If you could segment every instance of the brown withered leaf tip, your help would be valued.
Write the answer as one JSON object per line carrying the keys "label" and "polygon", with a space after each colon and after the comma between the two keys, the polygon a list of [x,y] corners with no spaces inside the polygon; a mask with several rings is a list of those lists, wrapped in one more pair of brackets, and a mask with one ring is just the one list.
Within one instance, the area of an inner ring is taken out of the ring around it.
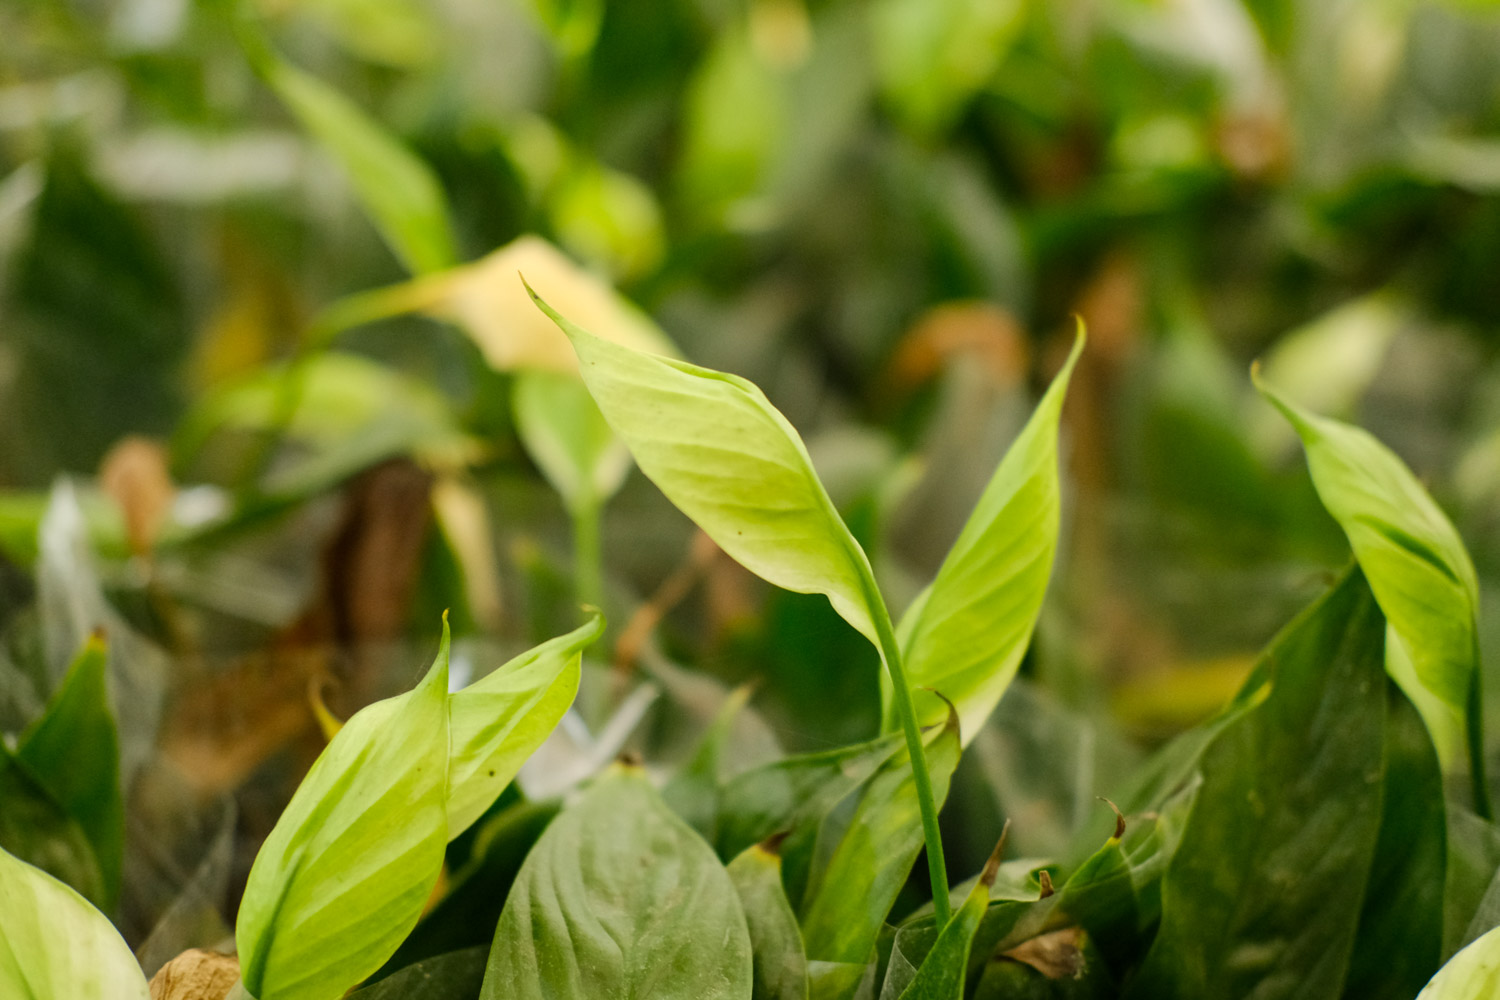
{"label": "brown withered leaf tip", "polygon": [[993,887],[1004,852],[1011,823],[1011,819],[1007,818],[1002,829],[1001,835],[984,868],[980,878],[981,883],[988,889]]}
{"label": "brown withered leaf tip", "polygon": [[1113,837],[1116,841],[1122,839],[1126,831],[1126,817],[1115,803],[1107,797],[1099,796],[1099,800],[1105,803],[1115,813],[1116,819],[1116,823]]}
{"label": "brown withered leaf tip", "polygon": [[635,751],[629,750],[624,750],[617,757],[617,762],[625,766],[638,768],[643,765],[643,760],[640,754]]}
{"label": "brown withered leaf tip", "polygon": [[776,832],[758,844],[759,848],[768,854],[775,856],[779,856],[783,844],[793,831],[787,829]]}
{"label": "brown withered leaf tip", "polygon": [[1055,891],[1050,874],[1047,870],[1043,869],[1038,874],[1038,879],[1040,886],[1040,892],[1039,899],[1045,899],[1053,895]]}

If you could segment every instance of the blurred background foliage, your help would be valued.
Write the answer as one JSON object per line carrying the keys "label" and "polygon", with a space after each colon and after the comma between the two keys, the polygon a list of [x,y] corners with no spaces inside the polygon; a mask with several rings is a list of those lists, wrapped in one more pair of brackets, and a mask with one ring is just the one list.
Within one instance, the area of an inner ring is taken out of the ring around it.
{"label": "blurred background foliage", "polygon": [[[686,754],[730,685],[760,679],[741,752],[832,746],[873,734],[879,706],[874,652],[819,599],[770,591],[714,551],[640,476],[595,455],[599,479],[564,496],[523,415],[566,403],[526,389],[495,352],[515,328],[508,264],[451,271],[537,233],[578,263],[581,302],[620,290],[691,360],[751,377],[804,434],[821,472],[898,603],[928,580],[1083,318],[1091,336],[1064,415],[1066,512],[1059,566],[1022,682],[965,762],[966,781],[993,794],[956,798],[951,811],[1012,815],[1022,851],[1057,849],[1134,752],[1207,715],[1233,691],[1257,649],[1349,558],[1342,537],[1315,501],[1291,430],[1249,390],[1249,361],[1305,405],[1368,426],[1422,476],[1471,544],[1487,592],[1500,575],[1500,5],[1472,0],[241,0],[25,0],[0,6],[0,487],[0,730],[33,712],[47,688],[36,636],[47,629],[48,530],[55,572],[92,573],[131,629],[173,664],[157,682],[169,707],[153,740],[185,792],[139,785],[190,841],[217,843],[219,796],[234,791],[244,832],[263,831],[318,743],[308,685],[339,714],[411,681],[451,607],[462,673],[574,625],[577,591],[603,602],[612,630],[539,788],[581,775],[632,738],[662,761]],[[124,898],[141,909],[134,945],[167,904],[149,884]],[[602,508],[602,579],[589,583],[585,522]],[[1492,675],[1500,671],[1500,603],[1490,593],[1484,623]]]}

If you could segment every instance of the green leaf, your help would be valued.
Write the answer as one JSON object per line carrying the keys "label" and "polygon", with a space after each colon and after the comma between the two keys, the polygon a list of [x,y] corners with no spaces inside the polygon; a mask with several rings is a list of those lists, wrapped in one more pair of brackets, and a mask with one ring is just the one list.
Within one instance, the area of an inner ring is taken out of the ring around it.
{"label": "green leaf", "polygon": [[[1010,684],[1029,644],[1046,591],[1057,546],[1060,512],[1057,440],[1060,417],[1069,377],[1084,345],[1081,329],[1068,359],[1026,425],[1001,462],[929,588],[920,595],[904,615],[898,629],[907,675],[918,701],[919,718],[926,724],[937,724],[946,710],[942,700],[918,688],[933,688],[957,706],[965,746],[976,736]],[[899,727],[889,675],[881,674],[885,727],[890,731]]]}
{"label": "green leaf", "polygon": [[453,951],[417,962],[376,983],[365,986],[349,994],[349,1000],[468,1000],[477,996],[483,979],[488,949],[482,945]]}
{"label": "green leaf", "polygon": [[118,737],[106,687],[108,652],[102,635],[97,633],[85,643],[43,714],[20,738],[14,757],[78,825],[92,848],[99,869],[101,893],[91,899],[105,912],[113,911],[119,896],[124,832],[123,803],[120,782]]}
{"label": "green leaf", "polygon": [[575,514],[595,512],[623,483],[631,465],[629,452],[608,426],[585,386],[572,375],[546,371],[521,371],[517,376],[511,401],[516,429],[527,451],[552,486],[559,492],[569,510]]}
{"label": "green leaf", "polygon": [[328,84],[280,59],[263,42],[249,46],[253,64],[302,125],[344,170],[365,209],[388,245],[408,269],[416,273],[435,272],[458,262],[444,192],[430,167],[380,126],[372,117]]}
{"label": "green leaf", "polygon": [[450,840],[464,831],[488,809],[531,755],[551,733],[574,700],[580,680],[582,650],[597,640],[604,630],[604,619],[596,612],[588,623],[569,633],[543,643],[451,696],[450,703],[451,746],[448,766],[447,829]]}
{"label": "green leaf", "polygon": [[436,661],[413,692],[369,705],[351,718],[320,755],[256,857],[239,912],[236,933],[244,987],[261,1000],[322,1000],[340,995],[380,967],[415,925],[441,871],[447,838],[445,812],[449,746],[447,681],[449,643],[446,625]]}
{"label": "green leaf", "polygon": [[1353,569],[1334,589],[1291,623],[1264,653],[1271,686],[1265,700],[1221,731],[1202,759],[1203,780],[1180,845],[1167,870],[1163,889],[1161,928],[1129,995],[1133,997],[1338,997],[1344,983],[1380,828],[1386,689],[1383,673],[1384,621],[1361,574]]}
{"label": "green leaf", "polygon": [[[989,905],[990,892],[998,870],[999,847],[985,869],[948,923],[937,932],[914,974],[898,995],[901,1000],[962,1000],[973,941]],[[902,935],[910,935],[916,928],[910,925],[898,933],[894,947],[902,948]],[[889,977],[882,988],[882,996],[892,993],[898,982]],[[912,955],[906,954],[906,965],[892,967],[909,969]],[[925,929],[930,936],[934,929],[929,926]]]}
{"label": "green leaf", "polygon": [[1448,762],[1465,730],[1466,714],[1478,682],[1478,644],[1476,628],[1479,594],[1474,566],[1455,528],[1399,458],[1364,430],[1302,410],[1258,381],[1260,392],[1284,413],[1303,441],[1314,484],[1323,503],[1343,529],[1385,616],[1400,640],[1392,649],[1388,664],[1391,675],[1418,707],[1436,743],[1440,758]]}
{"label": "green leaf", "polygon": [[[671,779],[663,789],[663,800],[710,843],[716,843],[723,757],[736,720],[747,704],[753,691],[753,685],[743,685],[727,694],[692,757]],[[780,862],[778,854],[777,867],[779,872]]]}
{"label": "green leaf", "polygon": [[604,417],[623,440],[646,475],[729,555],[754,573],[785,590],[826,594],[840,615],[869,639],[877,643],[874,602],[879,600],[866,556],[834,508],[795,429],[755,385],[742,378],[673,359],[642,353],[596,337],[561,316],[533,292],[533,300],[568,336],[579,359],[581,375]]}
{"label": "green leaf", "polygon": [[[830,833],[836,836],[826,864],[815,870],[802,905],[802,924],[809,960],[863,964],[870,959],[878,935],[922,847],[923,836],[915,784],[904,747],[865,784],[846,826],[838,830],[825,823],[824,842]],[[937,802],[942,803],[959,757],[958,717],[950,714],[949,721],[927,739],[926,756]]]}
{"label": "green leaf", "polygon": [[68,884],[86,898],[96,900],[105,897],[104,882],[94,850],[81,826],[13,757],[11,752],[0,738],[0,848]]}
{"label": "green leaf", "polygon": [[1500,927],[1491,930],[1462,950],[1444,965],[1420,993],[1417,1000],[1480,1000],[1500,994]]}
{"label": "green leaf", "polygon": [[752,1000],[807,1000],[809,988],[807,962],[800,930],[782,884],[780,856],[769,842],[748,847],[726,867],[737,892],[746,917],[754,958],[754,977]]}
{"label": "green leaf", "polygon": [[108,919],[69,887],[0,848],[0,995],[9,1000],[147,1000],[150,994],[146,981],[130,950]]}
{"label": "green leaf", "polygon": [[1446,810],[1447,850],[1443,905],[1444,909],[1442,958],[1450,957],[1469,937],[1469,930],[1483,903],[1487,885],[1500,869],[1500,825],[1481,818],[1459,803],[1449,801]]}
{"label": "green leaf", "polygon": [[745,916],[726,870],[701,838],[669,811],[639,768],[616,766],[551,824],[526,860],[498,924],[481,997],[485,1000],[537,1000],[554,997],[624,998],[637,997],[689,1000],[749,1000],[752,994],[752,954]]}

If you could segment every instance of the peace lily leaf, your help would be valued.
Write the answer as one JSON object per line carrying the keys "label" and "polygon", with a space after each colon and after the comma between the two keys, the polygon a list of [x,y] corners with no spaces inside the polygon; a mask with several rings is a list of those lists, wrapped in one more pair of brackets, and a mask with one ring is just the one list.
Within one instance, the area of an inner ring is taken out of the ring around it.
{"label": "peace lily leaf", "polygon": [[616,766],[550,825],[526,859],[497,926],[481,1000],[537,1000],[554,997],[651,997],[666,1000],[748,1000],[752,995],[753,971],[750,939],[744,914],[730,878],[707,844],[666,807],[639,768]]}
{"label": "peace lily leaf", "polygon": [[782,885],[780,857],[772,843],[749,847],[726,867],[739,897],[747,921],[754,958],[754,979],[752,1000],[807,1000],[809,990],[807,963],[800,931]]}
{"label": "peace lily leaf", "polygon": [[0,848],[0,995],[10,1000],[148,1000],[148,985],[130,950],[108,919],[72,889]]}
{"label": "peace lily leaf", "polygon": [[[753,690],[753,685],[741,685],[726,696],[691,759],[677,771],[663,789],[663,800],[710,843],[716,843],[721,780],[721,767],[736,719],[748,703]],[[780,858],[778,853],[776,862],[779,873]]]}
{"label": "peace lily leaf", "polygon": [[93,848],[81,826],[13,757],[11,752],[0,738],[0,848],[70,885],[86,898],[99,900],[105,896],[104,880]]}
{"label": "peace lily leaf", "polygon": [[779,833],[788,833],[781,846],[787,894],[794,906],[801,900],[806,883],[813,842],[824,817],[871,778],[896,755],[902,745],[900,737],[888,736],[870,742],[819,753],[793,756],[752,769],[729,780],[719,793],[716,845],[721,857],[735,857],[752,845]]}
{"label": "peace lily leaf", "polygon": [[328,84],[275,56],[266,45],[252,43],[248,48],[257,69],[302,124],[343,169],[384,240],[411,271],[422,273],[453,266],[457,259],[443,188],[428,165],[383,129],[373,118]]}
{"label": "peace lily leaf", "polygon": [[582,650],[597,640],[604,630],[603,617],[595,612],[589,622],[570,633],[543,643],[451,696],[450,703],[451,746],[448,769],[447,829],[450,840],[464,831],[485,812],[514,777],[522,765],[553,730],[574,700],[580,680]]}
{"label": "peace lily leaf", "polygon": [[[936,724],[946,710],[942,700],[919,688],[935,689],[957,706],[965,745],[975,737],[1013,679],[1028,645],[1044,598],[1057,546],[1060,512],[1057,441],[1060,416],[1069,378],[1084,345],[1081,328],[1069,358],[994,474],[934,580],[905,613],[898,628],[907,674],[918,700],[919,716],[925,724]],[[889,677],[882,672],[881,679],[886,729],[899,727]]]}
{"label": "peace lily leaf", "polygon": [[443,641],[432,667],[413,692],[373,704],[352,716],[316,761],[257,856],[241,904],[236,931],[244,989],[261,1000],[322,1000],[339,996],[380,967],[416,923],[441,870],[447,837],[445,807],[449,745],[447,680],[449,639],[445,622]]}
{"label": "peace lily leaf", "polygon": [[[897,994],[895,990],[904,976],[888,976],[881,995],[899,996],[900,1000],[962,1000],[972,944],[989,904],[990,894],[998,871],[1001,847],[997,847],[980,876],[950,920],[937,934],[911,978]],[[898,934],[896,944],[900,948],[902,934],[910,934],[915,927],[906,927]],[[907,955],[905,967],[892,965],[893,972],[898,968],[910,969],[911,956]],[[931,935],[935,929],[929,927],[926,934]]]}
{"label": "peace lily leaf", "polygon": [[349,994],[349,1000],[451,1000],[475,996],[483,979],[488,949],[482,945],[442,954],[413,964],[376,983],[365,986]]}
{"label": "peace lily leaf", "polygon": [[1222,731],[1202,759],[1203,781],[1180,845],[1165,874],[1161,928],[1129,995],[1133,997],[1328,997],[1341,995],[1362,906],[1362,894],[1375,858],[1380,815],[1386,688],[1383,673],[1384,622],[1362,575],[1356,569],[1275,638],[1264,657],[1272,673],[1267,698]]}
{"label": "peace lily leaf", "polygon": [[1061,891],[1058,907],[1073,923],[1084,928],[1113,968],[1122,969],[1133,957],[1140,920],[1134,866],[1123,848],[1124,821],[1121,817],[1114,835],[1070,876]]}
{"label": "peace lily leaf", "polygon": [[[842,829],[824,867],[814,873],[802,906],[802,926],[809,959],[861,964],[869,960],[880,930],[923,844],[923,838],[915,784],[904,747],[864,787],[846,827]],[[927,739],[926,756],[937,802],[942,803],[959,756],[958,718],[951,714],[948,722]]]}
{"label": "peace lily leaf", "polygon": [[516,427],[528,453],[573,514],[592,514],[621,487],[631,466],[630,453],[610,429],[584,385],[575,376],[547,371],[524,371],[517,376],[511,402]]}
{"label": "peace lily leaf", "polygon": [[1399,639],[1387,668],[1421,712],[1446,763],[1465,728],[1465,717],[1478,677],[1477,616],[1479,593],[1474,567],[1455,528],[1395,453],[1361,429],[1310,413],[1290,403],[1257,379],[1259,391],[1284,413],[1303,440],[1313,481],[1325,506],[1342,527],[1388,621]]}
{"label": "peace lily leaf", "polygon": [[1418,996],[1418,1000],[1478,1000],[1500,994],[1500,927],[1491,930],[1463,949],[1443,966]]}
{"label": "peace lily leaf", "polygon": [[578,356],[581,374],[605,418],[628,445],[638,465],[663,493],[733,558],[765,580],[790,591],[826,594],[840,615],[872,641],[877,641],[871,601],[876,601],[868,561],[818,480],[803,442],[786,418],[771,405],[759,388],[742,378],[621,346],[595,336],[563,317],[532,291],[533,300],[568,335]]}
{"label": "peace lily leaf", "polygon": [[1483,903],[1487,885],[1500,869],[1500,825],[1479,817],[1460,803],[1449,800],[1446,811],[1447,853],[1443,897],[1443,957],[1451,956],[1469,937],[1469,930]]}
{"label": "peace lily leaf", "polygon": [[20,738],[14,757],[79,826],[88,839],[98,864],[102,893],[94,900],[104,912],[112,911],[118,898],[123,850],[124,825],[117,732],[106,689],[107,648],[102,635],[96,634],[85,643],[44,713]]}

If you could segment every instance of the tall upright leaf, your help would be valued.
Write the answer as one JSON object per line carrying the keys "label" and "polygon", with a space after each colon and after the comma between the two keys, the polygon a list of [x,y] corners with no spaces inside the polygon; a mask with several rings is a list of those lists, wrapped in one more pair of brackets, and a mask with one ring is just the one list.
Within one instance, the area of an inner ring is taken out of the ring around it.
{"label": "tall upright leaf", "polygon": [[[1479,591],[1475,569],[1457,531],[1419,482],[1395,454],[1364,430],[1305,411],[1257,380],[1260,392],[1286,416],[1303,440],[1313,481],[1323,503],[1344,530],[1384,614],[1400,641],[1388,659],[1388,670],[1422,713],[1444,761],[1450,758],[1477,696],[1479,677],[1477,626]],[[1483,804],[1482,763],[1478,732],[1468,732],[1477,796]]]}
{"label": "tall upright leaf", "polygon": [[1201,760],[1203,779],[1179,847],[1168,866],[1163,886],[1161,928],[1129,995],[1133,998],[1321,998],[1341,995],[1380,829],[1386,686],[1383,673],[1384,621],[1362,575],[1356,570],[1284,630],[1264,654],[1272,685],[1264,701],[1223,729]]}
{"label": "tall upright leaf", "polygon": [[363,205],[388,245],[410,270],[420,273],[440,270],[458,262],[444,193],[432,169],[338,90],[278,57],[263,40],[247,31],[245,37],[247,51],[257,70],[307,130],[346,173]]}
{"label": "tall upright leaf", "polygon": [[522,765],[555,728],[574,700],[580,682],[582,650],[599,638],[605,628],[602,616],[594,613],[589,622],[570,633],[548,641],[511,660],[492,673],[453,694],[450,699],[451,744],[448,769],[447,834],[450,839],[458,836],[485,812],[515,776]]}
{"label": "tall upright leaf", "polygon": [[[1058,540],[1060,507],[1057,440],[1060,416],[1069,378],[1085,342],[1081,330],[1067,361],[994,474],[931,585],[916,600],[903,617],[898,630],[909,680],[914,688],[933,688],[958,707],[965,746],[976,736],[1013,679],[1028,646],[1048,584]],[[919,710],[923,723],[937,723],[946,709],[941,699],[919,690]],[[889,678],[881,675],[886,729],[899,727]]]}
{"label": "tall upright leaf", "polygon": [[481,1000],[539,1000],[558,997],[626,998],[649,997],[665,1000],[751,1000],[753,979],[751,946],[745,916],[730,877],[706,843],[668,809],[640,769],[621,765],[606,774],[548,827],[525,861],[497,926]]}
{"label": "tall upright leaf", "polygon": [[108,919],[68,886],[0,849],[0,995],[10,1000],[58,1000],[65,997],[92,1000],[148,1000],[148,985],[130,950]]}
{"label": "tall upright leaf", "polygon": [[730,556],[764,579],[789,591],[826,594],[840,615],[873,642],[877,641],[869,565],[865,554],[835,510],[795,429],[755,385],[742,378],[673,359],[639,352],[596,337],[565,319],[533,293],[537,305],[568,335],[579,358],[581,374],[604,417],[627,444],[644,473]]}
{"label": "tall upright leaf", "polygon": [[92,847],[100,871],[101,893],[95,901],[106,913],[112,911],[118,898],[123,851],[124,823],[117,731],[106,688],[108,650],[102,635],[96,634],[85,643],[44,713],[20,738],[15,753],[16,762],[33,776],[41,787],[76,821]]}
{"label": "tall upright leaf", "polygon": [[260,851],[250,873],[236,927],[243,988],[260,1000],[321,1000],[339,996],[380,967],[416,923],[441,870],[447,838],[445,810],[449,748],[448,694],[448,636],[445,622],[443,642],[431,669],[411,693],[372,704],[351,717],[318,758]]}

